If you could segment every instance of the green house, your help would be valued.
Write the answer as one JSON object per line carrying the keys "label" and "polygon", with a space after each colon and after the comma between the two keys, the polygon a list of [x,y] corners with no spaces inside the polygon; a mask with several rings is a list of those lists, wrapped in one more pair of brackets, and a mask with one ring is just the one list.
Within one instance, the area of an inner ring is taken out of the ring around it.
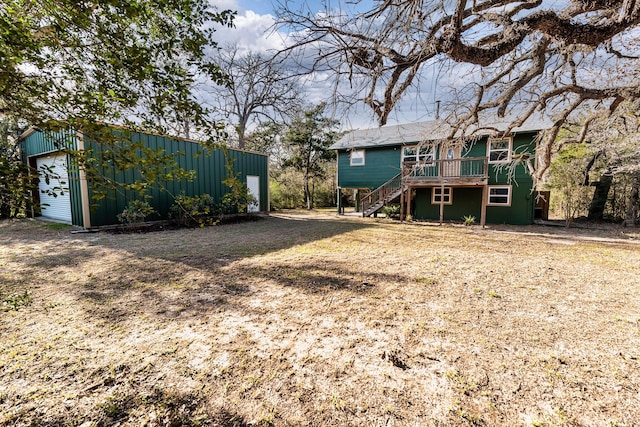
{"label": "green house", "polygon": [[409,124],[351,131],[330,147],[338,152],[338,187],[341,194],[352,191],[356,194],[357,209],[365,216],[374,215],[387,204],[401,203],[401,218],[409,214],[416,219],[448,221],[461,221],[464,217],[473,216],[481,223],[532,224],[535,216],[545,216],[544,212],[536,211],[536,194],[533,190],[533,179],[529,171],[535,166],[536,137],[544,125],[536,123],[515,128],[510,134],[504,135],[505,126],[491,124],[486,131],[478,128],[471,138],[456,138],[454,130],[439,120]]}
{"label": "green house", "polygon": [[[24,161],[35,171],[49,170],[47,179],[40,175],[37,191],[32,195],[41,209],[35,214],[51,220],[80,226],[86,229],[119,223],[117,215],[121,213],[130,201],[141,198],[133,188],[107,192],[106,197],[97,198],[95,189],[74,156],[67,154],[69,150],[90,150],[91,157],[96,160],[96,170],[102,179],[125,183],[132,183],[139,179],[142,171],[116,166],[109,149],[93,140],[82,132],[66,131],[47,133],[34,129],[30,129],[21,136],[20,145]],[[200,143],[190,140],[116,129],[113,132],[121,132],[126,135],[125,146],[130,142],[141,151],[148,149],[150,153],[163,153],[172,158],[176,166],[188,171],[194,171],[194,180],[177,179],[163,183],[163,189],[156,184],[148,189],[149,201],[156,213],[152,219],[167,219],[176,195],[184,194],[190,197],[209,193],[217,203],[230,189],[222,183],[228,175],[227,164],[231,164],[235,175],[245,183],[256,201],[247,210],[254,212],[269,212],[268,169],[268,156],[261,153],[231,149],[206,150]]]}

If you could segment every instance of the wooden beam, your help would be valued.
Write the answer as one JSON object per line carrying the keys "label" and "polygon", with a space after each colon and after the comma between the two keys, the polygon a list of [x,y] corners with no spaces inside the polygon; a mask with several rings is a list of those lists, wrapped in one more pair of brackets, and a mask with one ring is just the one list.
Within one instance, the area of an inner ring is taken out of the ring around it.
{"label": "wooden beam", "polygon": [[486,212],[488,201],[488,186],[484,185],[482,189],[482,199],[481,212],[480,224],[484,229],[486,222]]}
{"label": "wooden beam", "polygon": [[406,214],[408,215],[411,215],[411,211],[412,193],[412,187],[409,186],[407,190]]}
{"label": "wooden beam", "polygon": [[400,204],[400,218],[401,222],[404,221],[404,186],[405,185],[401,184]]}
{"label": "wooden beam", "polygon": [[[88,184],[85,167],[81,165],[79,169],[79,179],[81,198],[81,204],[83,223],[83,228],[87,229],[91,228],[91,221],[90,204]],[[78,151],[84,152],[85,148],[84,141],[84,134],[78,130],[76,134],[77,142],[77,147]]]}
{"label": "wooden beam", "polygon": [[441,188],[440,197],[440,205],[439,220],[439,224],[442,225],[443,224],[444,210],[444,183],[441,183],[440,190]]}

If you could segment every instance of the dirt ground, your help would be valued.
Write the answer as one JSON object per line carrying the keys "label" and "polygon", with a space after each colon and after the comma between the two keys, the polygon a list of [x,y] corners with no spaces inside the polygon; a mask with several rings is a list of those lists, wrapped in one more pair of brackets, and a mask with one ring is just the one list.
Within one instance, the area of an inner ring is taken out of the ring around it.
{"label": "dirt ground", "polygon": [[259,221],[204,228],[128,234],[91,233],[71,235],[70,228],[29,220],[0,222],[0,425],[163,426],[640,426],[640,235],[636,229],[567,229],[541,226],[481,228],[335,216],[331,213],[277,213]]}

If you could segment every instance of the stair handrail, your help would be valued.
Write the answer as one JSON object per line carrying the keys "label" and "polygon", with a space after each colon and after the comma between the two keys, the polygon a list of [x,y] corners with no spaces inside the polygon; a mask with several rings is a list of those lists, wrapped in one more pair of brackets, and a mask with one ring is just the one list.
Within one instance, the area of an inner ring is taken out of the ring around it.
{"label": "stair handrail", "polygon": [[461,177],[484,178],[488,177],[488,157],[462,157],[453,159],[437,159],[424,162],[408,161],[403,162],[403,171],[407,178],[419,178],[436,179]]}
{"label": "stair handrail", "polygon": [[385,203],[388,196],[400,189],[402,185],[402,171],[375,189],[368,193],[360,199],[360,204],[362,208],[363,215],[371,207],[381,200]]}

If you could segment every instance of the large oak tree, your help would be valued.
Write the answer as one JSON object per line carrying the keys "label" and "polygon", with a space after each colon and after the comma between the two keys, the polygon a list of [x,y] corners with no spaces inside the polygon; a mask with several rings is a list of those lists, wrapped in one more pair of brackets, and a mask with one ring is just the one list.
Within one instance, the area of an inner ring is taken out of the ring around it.
{"label": "large oak tree", "polygon": [[[347,9],[331,9],[328,1],[325,12],[315,13],[284,0],[280,4],[279,23],[288,30],[294,41],[286,52],[301,52],[301,63],[309,64],[309,70],[331,71],[342,91],[348,86],[354,101],[363,102],[373,110],[380,125],[384,125],[402,97],[423,77],[453,73],[470,77],[463,86],[461,81],[448,101],[452,105],[450,119],[460,129],[468,131],[478,126],[483,112],[508,118],[512,128],[538,113],[552,118],[553,124],[545,136],[539,153],[537,175],[541,176],[549,166],[558,133],[563,123],[573,120],[586,126],[578,139],[583,139],[593,118],[614,113],[624,101],[635,102],[640,99],[638,48],[640,33],[640,2],[632,0],[570,0],[563,2],[540,0],[458,0],[454,2],[423,0],[377,0],[372,3],[356,1],[342,3]],[[311,47],[320,53],[310,62],[308,53]]]}

